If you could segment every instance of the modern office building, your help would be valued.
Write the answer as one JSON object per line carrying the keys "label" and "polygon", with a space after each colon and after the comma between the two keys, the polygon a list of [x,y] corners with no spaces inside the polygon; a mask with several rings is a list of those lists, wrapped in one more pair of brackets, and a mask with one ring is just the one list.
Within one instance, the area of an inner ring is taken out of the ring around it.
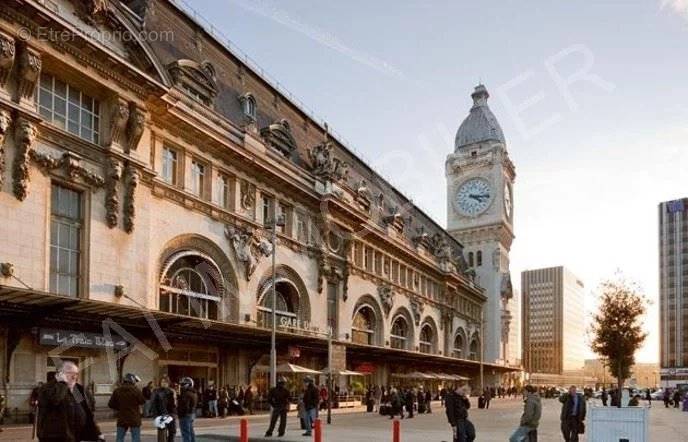
{"label": "modern office building", "polygon": [[659,253],[660,309],[660,356],[661,378],[663,386],[674,386],[678,384],[688,384],[688,198],[665,202],[659,204]]}
{"label": "modern office building", "polygon": [[544,383],[557,383],[557,376],[565,376],[582,375],[585,351],[584,294],[584,286],[580,279],[563,267],[555,267],[524,271],[521,276],[522,314],[522,336],[524,369],[531,375],[531,380],[542,379]]}

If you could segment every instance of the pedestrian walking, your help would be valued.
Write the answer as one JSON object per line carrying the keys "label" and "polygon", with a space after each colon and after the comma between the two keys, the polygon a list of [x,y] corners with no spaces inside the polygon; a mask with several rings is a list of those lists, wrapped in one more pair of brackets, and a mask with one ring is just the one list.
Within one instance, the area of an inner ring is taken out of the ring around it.
{"label": "pedestrian walking", "polygon": [[136,383],[140,382],[140,378],[134,374],[129,373],[124,376],[123,383],[113,391],[108,403],[108,407],[115,410],[117,420],[116,423],[116,442],[124,442],[125,436],[128,430],[130,432],[132,442],[140,442],[141,438],[140,430],[141,424],[141,407],[146,401],[141,391],[136,387]]}
{"label": "pedestrian walking", "polygon": [[180,386],[181,390],[177,406],[177,411],[179,419],[179,426],[183,442],[195,442],[194,422],[195,418],[195,412],[198,401],[198,396],[196,392],[193,388],[195,382],[189,377],[183,377],[180,381]]}
{"label": "pedestrian walking", "polygon": [[652,399],[650,390],[649,387],[646,391],[646,393],[645,397],[648,402],[648,405],[651,409],[652,405]]}
{"label": "pedestrian walking", "polygon": [[409,389],[405,392],[404,397],[406,410],[408,414],[407,418],[413,418],[414,416],[414,409],[415,395],[412,389]]}
{"label": "pedestrian walking", "polygon": [[457,390],[450,389],[447,391],[445,399],[446,411],[446,415],[452,428],[453,436],[453,442],[473,442],[476,436],[475,429],[468,419],[468,410],[470,407],[470,402],[466,396],[463,388],[459,387]]}
{"label": "pedestrian walking", "polygon": [[176,431],[176,423],[175,416],[177,412],[175,397],[175,391],[170,386],[169,378],[164,377],[160,379],[158,388],[154,390],[152,397],[151,410],[151,415],[162,421],[166,421],[165,428],[168,442],[174,442]]}
{"label": "pedestrian walking", "polygon": [[206,392],[206,399],[208,406],[208,413],[209,417],[217,417],[219,416],[217,392],[214,385],[210,385]]}
{"label": "pedestrian walking", "polygon": [[562,404],[562,407],[560,416],[562,433],[566,442],[579,442],[579,434],[584,433],[584,423],[586,412],[586,405],[585,400],[582,395],[577,392],[576,386],[571,386],[568,392],[560,396],[559,400]]}
{"label": "pedestrian walking", "polygon": [[151,410],[152,400],[154,388],[154,384],[151,380],[142,390],[142,394],[145,400],[143,411],[143,417],[147,418],[151,416]]}
{"label": "pedestrian walking", "polygon": [[431,406],[432,396],[430,389],[428,389],[425,394],[426,412],[429,414],[433,413],[432,412]]}
{"label": "pedestrian walking", "polygon": [[382,389],[380,386],[376,385],[374,388],[374,397],[375,403],[374,407],[374,412],[378,413],[380,410],[380,406],[382,402],[382,398],[383,394]]}
{"label": "pedestrian walking", "polygon": [[38,400],[37,433],[39,441],[44,442],[58,441],[63,442],[72,442],[104,440],[93,414],[95,402],[90,392],[77,382],[79,375],[79,368],[74,362],[65,361],[52,380],[41,387],[38,393]]}
{"label": "pedestrian walking", "polygon": [[677,409],[680,407],[681,397],[681,393],[679,389],[678,388],[674,390],[673,397],[674,408],[678,408]]}
{"label": "pedestrian walking", "polygon": [[663,393],[663,400],[665,407],[665,408],[669,408],[669,404],[671,399],[670,391],[667,389],[665,389]]}
{"label": "pedestrian walking", "polygon": [[608,394],[605,388],[603,387],[601,394],[601,399],[603,406],[607,407],[608,398]]}
{"label": "pedestrian walking", "polygon": [[271,437],[278,417],[280,421],[278,431],[278,436],[280,437],[284,436],[286,428],[286,421],[290,395],[289,391],[285,388],[286,381],[284,378],[280,378],[277,382],[276,387],[271,388],[268,394],[268,403],[271,408],[271,415],[269,427],[265,434],[265,437]]}
{"label": "pedestrian walking", "polygon": [[401,420],[404,418],[403,405],[404,401],[402,397],[402,392],[398,391],[395,387],[390,390],[390,408],[391,406],[390,415],[390,419],[394,419],[395,415],[400,415]]}
{"label": "pedestrian walking", "polygon": [[492,391],[490,388],[485,388],[483,393],[485,405],[485,409],[489,409],[490,403],[492,399],[493,396]]}
{"label": "pedestrian walking", "polygon": [[248,411],[250,415],[253,415],[253,403],[254,397],[251,384],[246,389],[244,393],[244,401],[243,405]]}
{"label": "pedestrian walking", "polygon": [[542,407],[541,400],[537,392],[536,388],[531,385],[527,385],[525,388],[526,392],[526,397],[524,401],[524,410],[520,420],[519,427],[512,435],[509,440],[511,442],[537,442],[537,431],[542,412]]}
{"label": "pedestrian walking", "polygon": [[305,422],[306,430],[303,436],[312,436],[312,429],[317,415],[319,400],[319,393],[317,388],[315,387],[313,379],[309,377],[305,377],[304,380],[305,388],[303,396],[303,401]]}

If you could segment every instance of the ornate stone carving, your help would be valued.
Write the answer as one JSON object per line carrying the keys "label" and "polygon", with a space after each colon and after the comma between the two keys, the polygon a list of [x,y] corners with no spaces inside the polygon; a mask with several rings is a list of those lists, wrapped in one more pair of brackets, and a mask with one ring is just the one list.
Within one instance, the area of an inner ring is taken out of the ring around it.
{"label": "ornate stone carving", "polygon": [[125,180],[125,189],[123,213],[124,230],[128,233],[132,233],[134,229],[135,211],[135,192],[140,180],[140,172],[130,164],[126,167]]}
{"label": "ornate stone carving", "polygon": [[34,124],[30,121],[21,117],[16,121],[15,136],[16,153],[13,168],[13,191],[16,198],[21,201],[25,199],[28,193],[30,152],[32,151],[37,135],[37,129]]}
{"label": "ornate stone carving", "polygon": [[368,211],[370,210],[370,207],[373,197],[372,193],[368,187],[367,183],[365,179],[361,179],[357,187],[356,192],[356,202],[360,205],[363,210]]}
{"label": "ornate stone carving", "polygon": [[421,226],[416,229],[416,235],[412,237],[412,241],[415,247],[424,246],[427,248],[430,248],[430,239],[429,235],[425,231],[425,226]]}
{"label": "ornate stone carving", "polygon": [[448,327],[449,334],[453,332],[453,319],[454,315],[452,311],[450,309],[444,308],[441,312],[441,316],[440,329],[443,329],[445,323]]}
{"label": "ornate stone carving", "polygon": [[4,146],[5,138],[11,124],[11,116],[10,112],[4,109],[0,109],[0,189],[2,188],[6,166],[5,157],[5,151]]}
{"label": "ornate stone carving", "polygon": [[105,183],[104,179],[100,176],[83,167],[81,163],[81,157],[75,153],[69,152],[63,153],[61,157],[57,158],[51,155],[45,153],[41,153],[34,150],[30,150],[29,155],[34,162],[45,171],[57,169],[62,169],[64,173],[69,179],[74,180],[79,178],[88,184],[94,187],[101,187]]}
{"label": "ornate stone carving", "polygon": [[114,102],[112,108],[111,133],[111,140],[113,144],[118,144],[122,145],[122,138],[126,129],[130,114],[129,105],[124,99],[118,97]]}
{"label": "ornate stone carving", "polygon": [[424,305],[422,302],[415,300],[411,299],[410,304],[411,310],[415,325],[419,327],[420,323],[421,317],[424,310]]}
{"label": "ornate stone carving", "polygon": [[19,54],[19,68],[18,87],[19,97],[26,100],[32,100],[34,95],[35,87],[41,71],[42,63],[41,56],[39,52],[23,44],[23,47]]}
{"label": "ornate stone carving", "polygon": [[127,144],[128,150],[136,150],[143,133],[146,116],[144,110],[136,106],[132,103],[130,107],[129,117],[126,129],[128,140]]}
{"label": "ornate stone carving", "polygon": [[321,178],[336,181],[346,180],[349,170],[349,164],[346,162],[334,157],[333,152],[333,145],[330,141],[326,141],[317,145],[312,148],[308,149],[308,156],[311,163],[311,170],[313,174]]}
{"label": "ornate stone carving", "polygon": [[238,260],[244,263],[246,280],[249,281],[257,265],[262,257],[266,257],[272,255],[272,244],[264,238],[260,238],[252,229],[244,229],[227,225],[225,231],[225,235],[232,245]]}
{"label": "ornate stone carving", "polygon": [[398,207],[390,208],[389,214],[383,217],[383,221],[385,225],[390,226],[394,228],[399,232],[403,232],[405,223],[405,221]]}
{"label": "ornate stone carving", "polygon": [[4,33],[0,32],[0,88],[4,88],[6,86],[15,58],[15,42],[12,37]]}
{"label": "ornate stone carving", "polygon": [[91,25],[94,25],[102,21],[104,17],[106,17],[109,9],[108,4],[108,0],[83,0],[76,2],[76,6],[75,11],[78,16],[87,23]]}
{"label": "ornate stone carving", "polygon": [[387,284],[381,284],[377,289],[379,298],[382,306],[384,310],[386,316],[388,317],[394,304],[394,293],[391,286]]}
{"label": "ornate stone carving", "polygon": [[215,70],[210,62],[198,63],[192,60],[186,59],[181,59],[171,63],[167,67],[176,85],[183,89],[189,88],[197,92],[202,96],[202,100],[206,105],[211,106],[218,92],[218,89]]}
{"label": "ornate stone carving", "polygon": [[513,298],[513,288],[511,280],[510,272],[504,272],[501,274],[500,291],[500,295],[503,300],[508,300]]}
{"label": "ornate stone carving", "polygon": [[240,184],[240,202],[242,209],[249,210],[254,207],[256,195],[256,189],[255,185],[247,181],[242,180]]}
{"label": "ornate stone carving", "polygon": [[119,205],[118,184],[122,177],[123,167],[122,163],[118,160],[114,158],[110,158],[107,165],[105,206],[106,210],[106,223],[108,227],[113,228],[117,226],[118,220]]}

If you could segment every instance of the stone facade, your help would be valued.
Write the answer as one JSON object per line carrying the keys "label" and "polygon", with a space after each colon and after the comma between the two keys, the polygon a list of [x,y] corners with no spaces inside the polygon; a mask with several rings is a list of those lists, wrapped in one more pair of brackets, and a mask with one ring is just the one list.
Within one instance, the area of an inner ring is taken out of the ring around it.
{"label": "stone facade", "polygon": [[[349,369],[368,367],[368,383],[393,383],[392,374],[422,369],[462,373],[477,379],[478,356],[473,347],[481,338],[478,323],[486,298],[466,266],[462,245],[418,209],[286,97],[168,1],[103,2],[96,12],[84,9],[81,1],[57,0],[47,5],[20,0],[16,5],[0,4],[0,37],[3,49],[0,61],[0,220],[0,260],[8,270],[0,275],[0,374],[9,409],[26,413],[30,389],[55,369],[52,357],[76,359],[102,406],[121,372],[135,371],[144,380],[189,373],[203,383],[242,384],[257,382],[254,368],[265,361],[270,342],[259,332],[249,346],[248,329],[264,330],[268,325],[272,273],[271,218],[282,213],[286,221],[276,234],[276,289],[279,296],[280,340],[277,357],[321,370],[325,365],[326,333],[331,325],[339,363]],[[109,350],[79,344],[56,349],[44,342],[46,327],[101,334],[111,315],[130,308],[169,313],[163,321],[114,328],[125,341],[141,343],[134,352],[113,362]],[[174,39],[150,41],[130,37],[140,30],[162,34],[173,30]],[[240,341],[210,331],[227,323],[244,333]],[[17,314],[8,301],[13,287],[25,289],[27,296],[14,298],[27,313]],[[405,325],[403,343],[392,349],[392,330],[397,320]],[[70,39],[41,38],[48,30],[69,32]],[[32,295],[52,306],[36,309],[27,300]],[[99,41],[88,38],[89,32],[110,36]],[[76,307],[90,312],[74,317]],[[158,333],[176,325],[174,334]],[[125,38],[113,31],[133,33]]]}

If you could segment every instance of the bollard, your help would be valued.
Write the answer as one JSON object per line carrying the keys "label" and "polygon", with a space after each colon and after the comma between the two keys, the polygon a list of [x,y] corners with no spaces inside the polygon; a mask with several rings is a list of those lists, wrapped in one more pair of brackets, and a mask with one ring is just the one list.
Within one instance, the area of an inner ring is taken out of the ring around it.
{"label": "bollard", "polygon": [[246,418],[242,418],[240,421],[240,442],[248,442],[248,422]]}
{"label": "bollard", "polygon": [[314,442],[322,442],[322,430],[321,421],[320,419],[316,419],[314,423]]}
{"label": "bollard", "polygon": [[400,421],[396,419],[393,422],[393,442],[400,442]]}

